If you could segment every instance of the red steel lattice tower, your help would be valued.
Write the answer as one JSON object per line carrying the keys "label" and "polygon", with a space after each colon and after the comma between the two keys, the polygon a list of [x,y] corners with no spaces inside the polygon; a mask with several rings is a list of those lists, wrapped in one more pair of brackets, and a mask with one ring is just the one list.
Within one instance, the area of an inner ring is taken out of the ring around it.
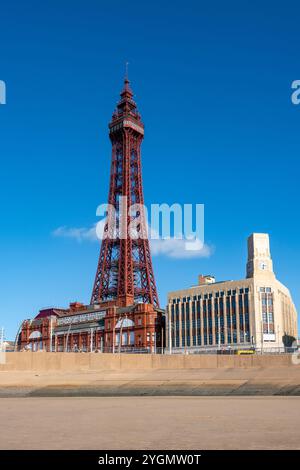
{"label": "red steel lattice tower", "polygon": [[[90,304],[114,300],[118,305],[123,306],[139,303],[147,303],[159,308],[159,303],[153,270],[144,210],[140,209],[135,213],[128,210],[134,204],[144,205],[141,169],[141,154],[140,149],[144,134],[144,127],[136,106],[127,76],[126,76],[120,100],[109,124],[110,133],[109,134],[112,145],[112,154],[110,184],[108,202],[116,211],[116,222],[113,229],[109,214],[105,225],[96,275]],[[140,236],[121,236],[119,230],[125,223],[125,232],[134,218],[139,218],[136,226]],[[121,218],[120,214],[125,209],[120,207],[121,195],[126,202],[126,217]]]}

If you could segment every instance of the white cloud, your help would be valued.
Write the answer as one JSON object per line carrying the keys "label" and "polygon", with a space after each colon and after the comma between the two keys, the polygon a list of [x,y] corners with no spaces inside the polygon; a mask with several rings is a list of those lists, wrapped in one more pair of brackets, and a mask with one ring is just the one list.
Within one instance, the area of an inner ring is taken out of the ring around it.
{"label": "white cloud", "polygon": [[151,246],[151,251],[154,256],[164,255],[171,258],[182,259],[195,258],[210,257],[212,253],[212,248],[205,244],[202,244],[198,239],[192,244],[194,245],[193,250],[187,249],[187,244],[186,240],[182,239],[156,239],[150,240]]}
{"label": "white cloud", "polygon": [[[151,246],[151,253],[155,256],[165,256],[170,258],[179,259],[206,258],[210,257],[213,251],[212,247],[202,243],[199,239],[192,242],[188,242],[184,239],[176,239],[172,238],[166,239],[158,238],[157,234],[150,228],[151,236],[150,242]],[[53,236],[58,237],[74,239],[79,242],[88,241],[94,242],[100,240],[97,236],[96,229],[99,234],[103,233],[104,225],[104,221],[103,221],[88,228],[84,227],[80,228],[70,228],[63,225],[52,232]]]}
{"label": "white cloud", "polygon": [[62,226],[58,228],[52,232],[53,236],[58,237],[65,238],[69,238],[77,240],[78,242],[87,241],[97,241],[96,229],[96,225],[93,226],[89,228],[69,228],[65,226]]}
{"label": "white cloud", "polygon": [[182,239],[168,238],[164,239],[159,237],[157,231],[150,227],[150,231],[151,237],[150,241],[151,247],[151,251],[154,256],[160,256],[158,255],[166,256],[172,258],[181,259],[210,257],[213,251],[212,247],[208,246],[198,239],[190,241],[187,240],[182,237]]}

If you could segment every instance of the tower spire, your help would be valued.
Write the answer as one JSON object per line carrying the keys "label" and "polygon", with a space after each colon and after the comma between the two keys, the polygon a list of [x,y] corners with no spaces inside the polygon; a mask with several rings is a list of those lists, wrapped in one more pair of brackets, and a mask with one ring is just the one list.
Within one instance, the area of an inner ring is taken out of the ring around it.
{"label": "tower spire", "polygon": [[125,82],[128,81],[129,81],[128,74],[128,67],[129,63],[128,60],[125,64]]}
{"label": "tower spire", "polygon": [[125,67],[125,72],[124,83],[123,88],[120,95],[122,99],[120,103],[119,101],[118,107],[123,102],[128,101],[126,102],[132,101],[133,105],[134,104],[135,108],[136,106],[133,100],[133,92],[130,86],[130,82],[128,76],[128,62],[126,62]]}

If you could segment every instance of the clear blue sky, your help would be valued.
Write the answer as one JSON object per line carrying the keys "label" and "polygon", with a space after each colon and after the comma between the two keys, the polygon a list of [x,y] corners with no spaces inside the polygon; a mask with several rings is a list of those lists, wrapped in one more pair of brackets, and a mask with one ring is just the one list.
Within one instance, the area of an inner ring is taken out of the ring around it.
{"label": "clear blue sky", "polygon": [[130,62],[130,78],[146,128],[142,152],[145,196],[147,203],[204,203],[206,209],[205,228],[206,242],[215,248],[211,257],[196,259],[173,259],[167,256],[153,257],[161,304],[165,304],[168,291],[194,284],[199,273],[213,273],[219,280],[245,277],[246,237],[253,231],[270,233],[272,254],[277,277],[290,288],[297,307],[300,311],[299,274],[300,259],[299,236],[299,203],[300,107],[291,104],[291,82],[300,78],[299,48],[300,40],[300,2],[232,1],[103,1],[82,0],[62,1],[11,1],[1,5],[0,54],[0,79],[7,83],[7,104],[0,107],[0,149],[1,161],[0,184],[1,211],[0,254],[0,324],[5,326],[8,338],[13,338],[21,320],[35,315],[40,307],[52,305],[65,306],[72,300],[89,301],[96,268],[99,248],[96,242],[53,236],[53,231],[60,227],[89,229],[96,221],[96,206],[107,200],[110,160],[110,147],[107,125],[120,92],[126,59]]}

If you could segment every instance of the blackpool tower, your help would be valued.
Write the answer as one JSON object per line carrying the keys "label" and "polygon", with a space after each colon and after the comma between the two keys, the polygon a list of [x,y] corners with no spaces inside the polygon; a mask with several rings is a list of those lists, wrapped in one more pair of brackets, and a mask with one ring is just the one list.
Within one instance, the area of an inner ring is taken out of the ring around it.
{"label": "blackpool tower", "polygon": [[112,145],[111,169],[107,213],[95,280],[90,304],[86,305],[79,302],[71,302],[67,309],[55,308],[42,309],[33,320],[24,320],[18,333],[18,349],[30,348],[33,352],[45,347],[48,351],[98,351],[110,353],[120,352],[158,353],[164,348],[165,317],[164,311],[160,309],[153,271],[147,229],[147,222],[144,204],[141,169],[141,156],[140,149],[144,134],[144,127],[139,114],[126,76],[120,100],[109,124],[109,134]]}
{"label": "blackpool tower", "polygon": [[[159,307],[159,303],[153,270],[149,243],[147,232],[147,223],[143,209],[144,201],[141,168],[141,145],[144,135],[144,126],[137,108],[129,82],[126,75],[120,100],[109,124],[109,135],[112,146],[110,184],[108,200],[109,206],[114,208],[114,219],[109,211],[105,225],[96,275],[91,300],[91,304],[111,301],[115,301],[118,306],[127,306],[140,303],[151,304],[155,307]],[[136,228],[134,237],[128,228],[134,223]]]}

